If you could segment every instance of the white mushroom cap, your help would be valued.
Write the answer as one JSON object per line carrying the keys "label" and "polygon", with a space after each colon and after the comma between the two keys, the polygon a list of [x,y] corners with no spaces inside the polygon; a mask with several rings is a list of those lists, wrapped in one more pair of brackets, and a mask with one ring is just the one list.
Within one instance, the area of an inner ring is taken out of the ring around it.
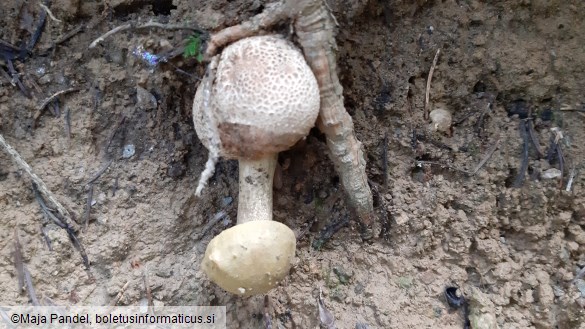
{"label": "white mushroom cap", "polygon": [[202,269],[210,279],[226,291],[242,296],[246,296],[265,293],[274,287],[288,274],[295,254],[296,240],[294,232],[284,224],[273,221],[261,220],[243,223],[223,231],[209,243],[202,265]]}
{"label": "white mushroom cap", "polygon": [[[193,114],[196,132],[206,147],[210,149],[211,134],[215,131],[218,135],[220,155],[229,158],[256,158],[268,153],[277,153],[289,148],[306,135],[313,126],[319,113],[320,97],[317,81],[302,54],[292,43],[275,36],[257,36],[240,40],[225,48],[221,55],[208,103],[209,110],[204,109],[205,92],[202,83],[196,94],[193,109]],[[213,121],[207,117],[206,113],[213,115]],[[215,123],[217,127],[208,127],[211,122]]]}

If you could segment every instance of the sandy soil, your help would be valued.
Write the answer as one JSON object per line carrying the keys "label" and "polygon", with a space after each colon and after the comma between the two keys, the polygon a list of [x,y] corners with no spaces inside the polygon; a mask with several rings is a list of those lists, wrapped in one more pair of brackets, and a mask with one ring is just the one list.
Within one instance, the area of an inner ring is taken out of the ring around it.
{"label": "sandy soil", "polygon": [[[339,328],[355,328],[358,322],[372,328],[463,328],[461,313],[450,309],[442,293],[447,285],[458,285],[477,313],[494,315],[499,328],[585,328],[585,280],[574,278],[585,265],[585,177],[583,173],[585,137],[584,103],[585,75],[585,4],[581,1],[361,1],[335,0],[329,2],[339,22],[339,64],[347,107],[366,152],[370,179],[381,186],[376,206],[381,218],[387,216],[392,224],[388,236],[364,245],[353,224],[336,233],[319,251],[311,247],[324,227],[347,216],[343,194],[322,136],[316,131],[293,149],[280,155],[281,179],[275,193],[275,218],[298,232],[308,230],[298,245],[294,267],[283,285],[271,292],[269,313],[276,328],[319,328],[317,298],[320,287]],[[24,260],[40,299],[58,304],[108,305],[128,281],[120,305],[137,305],[147,298],[142,278],[147,272],[154,300],[164,305],[228,305],[228,328],[264,328],[264,296],[237,299],[211,284],[200,270],[200,261],[209,240],[235,221],[237,205],[237,162],[223,160],[201,200],[192,195],[208,154],[198,139],[191,121],[192,98],[204,68],[194,60],[175,59],[151,69],[132,53],[139,45],[157,54],[182,45],[190,32],[149,29],[117,33],[92,50],[87,48],[92,39],[123,23],[155,21],[190,24],[212,31],[237,23],[261,11],[265,1],[112,0],[108,1],[55,0],[50,7],[59,22],[49,19],[31,58],[15,67],[35,97],[28,99],[2,77],[0,92],[0,131],[82,224],[88,196],[87,182],[113,158],[111,165],[94,184],[88,231],[77,231],[91,263],[89,272],[63,230],[45,219],[34,196],[29,177],[4,153],[0,153],[0,304],[29,304],[27,292],[19,293],[13,257],[15,229],[22,245]],[[41,9],[33,2],[11,0],[0,3],[0,38],[17,45],[30,37]],[[454,113],[451,133],[434,132],[423,115],[427,77],[437,49],[442,49],[431,83],[431,108],[444,108]],[[524,142],[519,126],[530,111],[535,138],[545,154],[540,158],[531,143],[525,179],[518,185]],[[560,161],[547,159],[555,127],[562,131],[561,147],[565,157],[563,181],[545,178]],[[53,115],[49,108],[38,115],[37,108],[47,96],[72,86],[80,89],[60,97],[60,116]],[[87,27],[51,50],[52,43],[81,24]],[[475,175],[464,174],[473,171],[495,144],[495,152]],[[228,216],[212,227],[208,223],[222,210]],[[572,172],[576,173],[567,192],[567,184]],[[42,230],[52,243],[48,249]],[[127,157],[131,144],[135,153]]]}

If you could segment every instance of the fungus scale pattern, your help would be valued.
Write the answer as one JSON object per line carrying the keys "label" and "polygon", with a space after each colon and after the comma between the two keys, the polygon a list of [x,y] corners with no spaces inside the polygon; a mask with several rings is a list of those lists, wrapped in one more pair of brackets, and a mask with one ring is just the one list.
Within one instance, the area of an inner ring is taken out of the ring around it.
{"label": "fungus scale pattern", "polygon": [[243,39],[225,48],[220,57],[209,101],[210,112],[215,117],[212,121],[204,112],[204,91],[197,95],[194,105],[194,115],[197,132],[202,132],[203,141],[212,139],[208,135],[213,129],[200,126],[216,121],[220,142],[220,155],[227,157],[238,157],[255,158],[266,152],[279,152],[287,149],[307,134],[314,125],[319,112],[320,98],[318,85],[313,73],[305,61],[302,53],[289,42],[276,36],[259,36]]}

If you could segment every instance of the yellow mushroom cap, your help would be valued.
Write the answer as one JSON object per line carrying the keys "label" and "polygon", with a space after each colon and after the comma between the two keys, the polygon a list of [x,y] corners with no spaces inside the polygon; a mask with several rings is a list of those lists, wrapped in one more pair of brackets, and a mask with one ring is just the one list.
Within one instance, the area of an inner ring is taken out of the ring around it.
{"label": "yellow mushroom cap", "polygon": [[260,220],[243,223],[223,231],[209,243],[202,264],[202,269],[210,279],[226,291],[242,296],[247,296],[265,293],[277,285],[289,272],[296,249],[296,238],[294,232],[284,224],[273,221]]}
{"label": "yellow mushroom cap", "polygon": [[[307,134],[314,125],[319,112],[320,96],[318,84],[312,71],[306,62],[302,53],[292,43],[276,36],[256,36],[239,40],[224,49],[220,58],[208,101],[204,101],[206,96],[203,82],[198,89],[194,100],[193,113],[196,132],[205,146],[210,149],[211,134],[218,133],[220,155],[229,158],[257,158],[269,153],[277,153],[288,149]],[[204,109],[204,103],[208,104],[209,109]],[[213,115],[212,121],[206,113]],[[208,126],[213,122],[215,127]]]}

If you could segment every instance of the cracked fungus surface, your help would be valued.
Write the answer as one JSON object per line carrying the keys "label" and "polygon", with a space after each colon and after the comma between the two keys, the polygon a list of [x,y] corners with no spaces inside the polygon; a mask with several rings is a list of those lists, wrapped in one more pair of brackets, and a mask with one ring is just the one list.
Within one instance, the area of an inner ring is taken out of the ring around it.
{"label": "cracked fungus surface", "polygon": [[[287,149],[307,134],[314,125],[319,110],[320,100],[317,82],[300,51],[289,42],[274,36],[260,36],[241,40],[229,46],[223,51],[217,70],[209,105],[217,123],[224,155],[233,156],[248,155],[266,151],[277,152]],[[231,145],[242,141],[247,142],[247,148]],[[198,92],[199,98],[203,92]]]}

